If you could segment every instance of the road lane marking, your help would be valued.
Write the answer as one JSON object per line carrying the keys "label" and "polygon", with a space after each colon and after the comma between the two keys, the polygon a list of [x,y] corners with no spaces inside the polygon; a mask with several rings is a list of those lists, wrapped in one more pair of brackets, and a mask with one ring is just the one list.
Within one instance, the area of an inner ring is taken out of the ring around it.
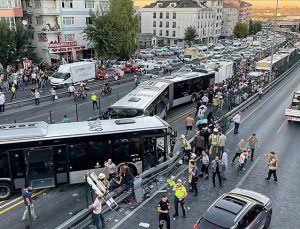
{"label": "road lane marking", "polygon": [[260,155],[253,163],[246,173],[243,177],[238,183],[235,188],[239,188],[250,174],[251,172],[254,168],[260,159],[261,157]]}
{"label": "road lane marking", "polygon": [[24,119],[24,121],[26,121],[40,117],[48,115],[49,117],[50,113],[48,113],[50,112],[39,115],[30,117],[31,118]]}
{"label": "road lane marking", "polygon": [[[0,215],[5,213],[6,212],[7,212],[24,203],[24,201],[22,200],[16,203],[1,211],[0,210]],[[33,198],[49,190],[50,189],[44,189],[40,191],[32,194],[32,198]],[[2,208],[11,204],[12,203],[16,202],[18,200],[22,199],[22,197],[19,197],[15,199],[2,206],[0,207]]]}
{"label": "road lane marking", "polygon": [[[10,205],[15,202],[16,202],[21,199],[23,198],[21,197],[17,197],[19,198],[16,198],[10,201],[5,204],[4,203],[1,207],[0,205],[0,209],[6,208],[5,207]],[[4,200],[3,202],[5,202]]]}
{"label": "road lane marking", "polygon": [[281,124],[279,128],[276,132],[278,135],[279,133],[284,126],[286,122],[286,118],[282,124]]}

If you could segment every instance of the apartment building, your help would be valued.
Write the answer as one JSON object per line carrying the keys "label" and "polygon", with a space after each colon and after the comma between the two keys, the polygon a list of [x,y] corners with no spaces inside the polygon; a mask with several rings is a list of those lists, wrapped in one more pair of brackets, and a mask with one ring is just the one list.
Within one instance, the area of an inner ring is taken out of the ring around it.
{"label": "apartment building", "polygon": [[252,5],[250,3],[242,1],[239,1],[239,10],[238,21],[242,23],[244,23],[248,25],[249,25],[251,17],[251,7]]}
{"label": "apartment building", "polygon": [[169,45],[174,44],[183,44],[185,29],[190,26],[194,26],[197,30],[198,35],[197,39],[203,42],[213,42],[217,36],[214,32],[213,10],[203,3],[195,0],[174,0],[162,1],[162,0],[150,4],[140,9],[141,21],[141,33],[151,33],[158,37],[158,41],[162,41],[161,45],[165,44]]}
{"label": "apartment building", "polygon": [[238,5],[231,3],[224,2],[223,7],[223,11],[222,20],[223,18],[222,24],[221,37],[225,38],[228,37],[232,37],[233,35],[234,28],[238,20],[239,13],[239,9]]}
{"label": "apartment building", "polygon": [[90,58],[93,54],[93,47],[85,40],[83,31],[87,24],[91,23],[89,12],[89,10],[102,12],[108,9],[109,0],[30,0],[23,0],[23,5],[25,17],[28,23],[29,28],[33,29],[34,35],[33,45],[36,47],[36,51],[39,57],[44,61],[49,63],[51,62],[55,62],[64,58],[67,62],[74,61],[84,58]]}
{"label": "apartment building", "polygon": [[1,19],[3,19],[7,21],[8,25],[12,28],[13,28],[18,20],[21,21],[23,16],[23,11],[22,7],[21,0],[1,0],[0,3],[0,15]]}

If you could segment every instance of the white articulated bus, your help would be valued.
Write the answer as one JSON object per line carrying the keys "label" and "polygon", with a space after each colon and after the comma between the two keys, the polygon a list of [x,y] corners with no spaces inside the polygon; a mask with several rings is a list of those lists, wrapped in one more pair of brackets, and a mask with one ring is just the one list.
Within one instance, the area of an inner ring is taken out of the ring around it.
{"label": "white articulated bus", "polygon": [[214,71],[206,73],[196,72],[185,73],[179,76],[170,76],[154,79],[144,82],[135,89],[112,105],[109,109],[110,116],[113,118],[127,118],[145,115],[156,115],[162,118],[165,117],[168,110],[179,105],[190,102],[195,102],[198,97],[200,92],[207,89],[210,85],[214,83],[215,73]]}
{"label": "white articulated bus", "polygon": [[26,183],[31,184],[34,189],[49,187],[53,187],[59,184],[68,183],[72,184],[77,183],[84,182],[84,174],[91,170],[97,173],[106,172],[104,168],[104,162],[111,158],[116,165],[126,162],[134,175],[136,175],[161,163],[170,159],[170,140],[171,128],[165,121],[156,116],[152,117],[148,116],[128,119],[116,120],[101,120],[69,123],[49,124],[42,122],[24,123],[18,124],[0,125],[0,201],[10,197],[13,191],[20,189]]}

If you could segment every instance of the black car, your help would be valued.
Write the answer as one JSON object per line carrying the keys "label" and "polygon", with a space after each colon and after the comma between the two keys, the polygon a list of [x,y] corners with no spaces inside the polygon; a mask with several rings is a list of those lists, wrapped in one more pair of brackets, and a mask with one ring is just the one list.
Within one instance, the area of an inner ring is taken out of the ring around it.
{"label": "black car", "polygon": [[221,196],[208,208],[203,215],[197,222],[194,226],[194,229],[261,229],[265,229],[269,227],[271,221],[272,211],[271,200],[266,196],[256,192],[237,188],[228,193],[225,193]]}

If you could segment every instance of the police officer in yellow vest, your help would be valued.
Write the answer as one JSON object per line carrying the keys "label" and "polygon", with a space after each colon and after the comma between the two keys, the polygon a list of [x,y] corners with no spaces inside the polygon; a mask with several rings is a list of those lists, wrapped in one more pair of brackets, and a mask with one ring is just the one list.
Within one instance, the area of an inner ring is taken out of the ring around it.
{"label": "police officer in yellow vest", "polygon": [[186,217],[184,203],[185,205],[185,199],[187,196],[187,192],[185,187],[182,183],[182,180],[180,179],[178,179],[176,184],[173,186],[173,190],[175,193],[174,201],[175,209],[175,214],[172,216],[174,217],[178,216],[178,204],[180,203],[183,213],[183,218],[185,218]]}
{"label": "police officer in yellow vest", "polygon": [[91,98],[93,106],[93,110],[95,110],[95,106],[98,110],[99,108],[98,109],[97,99],[97,95],[94,93],[93,92]]}

